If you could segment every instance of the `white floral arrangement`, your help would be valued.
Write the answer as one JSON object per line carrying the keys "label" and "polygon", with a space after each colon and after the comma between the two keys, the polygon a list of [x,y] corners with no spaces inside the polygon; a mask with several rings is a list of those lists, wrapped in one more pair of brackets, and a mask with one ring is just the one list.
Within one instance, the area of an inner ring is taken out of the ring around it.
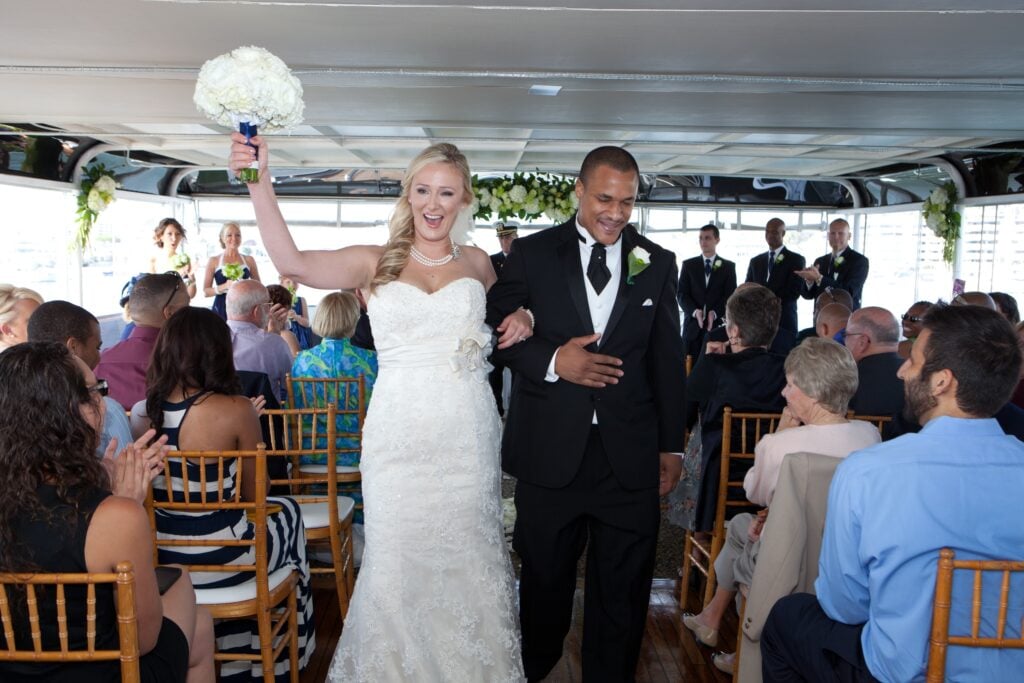
{"label": "white floral arrangement", "polygon": [[194,102],[200,111],[218,124],[233,128],[241,122],[248,122],[261,127],[268,132],[288,129],[302,123],[304,107],[301,83],[282,60],[263,48],[252,46],[243,46],[206,62],[200,70],[194,94]]}
{"label": "white floral arrangement", "polygon": [[650,264],[650,253],[644,248],[637,246],[628,253],[627,258],[627,284],[631,285],[634,284],[634,278],[645,270]]}
{"label": "white floral arrangement", "polygon": [[100,213],[116,200],[115,191],[118,186],[111,173],[103,164],[97,164],[84,171],[77,200],[76,220],[78,225],[74,246],[84,249],[88,246],[91,230]]}
{"label": "white floral arrangement", "polygon": [[922,216],[925,222],[935,235],[944,240],[943,259],[947,264],[952,264],[955,258],[956,244],[960,236],[961,214],[956,210],[957,194],[956,186],[952,181],[945,184],[933,190],[922,206]]}
{"label": "white floral arrangement", "polygon": [[474,174],[472,181],[475,198],[471,209],[475,218],[489,221],[495,215],[502,220],[514,217],[525,220],[540,218],[544,214],[556,224],[564,222],[576,211],[578,201],[574,191],[575,185],[574,179],[546,173],[516,173],[511,176],[480,178]]}
{"label": "white floral arrangement", "polygon": [[187,253],[182,252],[180,253],[176,253],[171,259],[171,265],[176,269],[184,268],[190,264],[191,260]]}

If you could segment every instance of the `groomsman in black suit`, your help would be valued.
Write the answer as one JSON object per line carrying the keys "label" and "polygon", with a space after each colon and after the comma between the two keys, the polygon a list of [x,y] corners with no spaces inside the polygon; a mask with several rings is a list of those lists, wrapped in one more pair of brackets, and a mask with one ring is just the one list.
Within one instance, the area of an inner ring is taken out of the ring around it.
{"label": "groomsman in black suit", "polygon": [[[518,226],[513,223],[506,223],[499,221],[494,224],[501,249],[498,253],[489,255],[496,274],[500,276],[508,255],[511,251],[513,243],[516,239]],[[493,369],[489,374],[488,378],[496,403],[499,415],[504,416],[503,388],[505,367],[492,361]]]}
{"label": "groomsman in black suit", "polygon": [[502,443],[502,468],[517,479],[514,547],[522,561],[520,599],[523,663],[529,681],[542,680],[561,658],[564,640],[571,624],[578,558],[587,547],[582,654],[583,681],[634,681],[646,623],[660,516],[659,495],[672,490],[681,472],[685,372],[675,288],[677,272],[674,255],[643,236],[629,222],[638,188],[639,170],[631,154],[618,147],[599,147],[586,155],[575,188],[580,210],[567,223],[518,239],[488,297],[487,322],[494,325],[521,306],[531,311],[535,321],[534,336],[492,354],[515,371],[512,392]]}
{"label": "groomsman in black suit", "polygon": [[806,264],[803,256],[787,249],[783,244],[785,232],[785,222],[779,218],[771,218],[766,225],[764,236],[770,250],[752,258],[749,264],[745,282],[751,282],[763,285],[773,292],[781,301],[781,315],[779,328],[792,331],[794,335],[799,329],[797,321],[797,303],[805,281],[795,273],[804,269]]}
{"label": "groomsman in black suit", "polygon": [[695,358],[700,355],[706,333],[721,324],[724,317],[726,301],[736,288],[737,282],[734,262],[719,257],[716,252],[720,237],[719,228],[712,223],[700,228],[699,239],[702,255],[683,261],[678,287],[678,300],[684,314],[683,338],[686,346],[687,353]]}
{"label": "groomsman in black suit", "polygon": [[869,262],[868,258],[849,247],[851,232],[849,224],[845,219],[836,219],[829,224],[828,239],[832,252],[816,259],[812,267],[796,272],[806,282],[801,292],[804,298],[813,299],[828,287],[842,289],[850,293],[853,300],[853,310],[860,308],[863,288],[869,271]]}

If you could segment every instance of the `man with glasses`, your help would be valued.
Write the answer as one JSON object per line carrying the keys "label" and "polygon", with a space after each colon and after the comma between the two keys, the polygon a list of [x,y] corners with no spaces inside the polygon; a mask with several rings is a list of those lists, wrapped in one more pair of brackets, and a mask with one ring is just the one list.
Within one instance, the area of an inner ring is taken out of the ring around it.
{"label": "man with glasses", "polygon": [[127,408],[145,398],[147,370],[158,333],[167,319],[176,312],[189,304],[188,292],[180,276],[175,272],[145,275],[137,281],[130,295],[128,304],[131,318],[135,326],[128,338],[120,342],[101,354],[99,365],[95,368],[96,376],[105,378],[109,384],[111,397]]}
{"label": "man with glasses", "polygon": [[856,413],[867,415],[894,415],[902,412],[904,400],[903,381],[896,376],[903,360],[897,352],[900,332],[899,323],[890,311],[879,307],[865,307],[852,313],[846,325],[845,343],[857,364],[859,381],[857,390],[848,407]]}
{"label": "man with glasses", "polygon": [[293,359],[287,344],[281,336],[266,331],[270,315],[287,315],[287,309],[278,305],[272,307],[266,287],[256,280],[240,280],[227,292],[226,303],[227,323],[231,331],[234,362],[237,370],[265,373],[270,381],[275,396],[283,400],[285,389],[285,375],[290,371]]}

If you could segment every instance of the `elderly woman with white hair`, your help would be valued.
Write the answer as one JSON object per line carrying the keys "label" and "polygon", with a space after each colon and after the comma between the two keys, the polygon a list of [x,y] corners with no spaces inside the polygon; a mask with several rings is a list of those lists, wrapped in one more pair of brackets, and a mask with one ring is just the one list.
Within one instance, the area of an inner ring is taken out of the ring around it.
{"label": "elderly woman with white hair", "polygon": [[[872,423],[846,419],[847,407],[858,386],[857,367],[849,350],[830,339],[809,338],[791,352],[785,362],[786,387],[781,392],[787,403],[775,432],[763,437],[755,446],[755,462],[745,477],[744,486],[748,499],[757,505],[770,506],[784,457],[793,452],[812,452],[840,458],[879,442],[879,432]],[[684,615],[684,624],[693,631],[700,642],[713,647],[717,644],[719,623],[740,584],[750,585],[760,544],[760,535],[768,512],[767,508],[756,515],[740,514],[730,520],[725,544],[715,563],[718,586],[712,599],[699,615]],[[716,655],[713,662],[722,670],[731,671],[732,655]]]}
{"label": "elderly woman with white hair", "polygon": [[33,290],[5,283],[0,285],[0,351],[28,340],[27,329],[29,319],[37,307],[43,303],[43,297]]}

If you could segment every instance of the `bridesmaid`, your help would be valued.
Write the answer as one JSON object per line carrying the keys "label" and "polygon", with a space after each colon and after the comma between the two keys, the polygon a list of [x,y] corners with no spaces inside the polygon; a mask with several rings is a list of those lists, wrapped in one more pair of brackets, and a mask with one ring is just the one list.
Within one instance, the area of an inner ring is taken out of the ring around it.
{"label": "bridesmaid", "polygon": [[148,273],[160,273],[173,271],[180,274],[186,287],[190,299],[194,298],[197,292],[197,288],[193,265],[183,246],[186,239],[186,231],[176,219],[168,217],[160,221],[154,230],[154,242],[158,250],[150,258]]}
{"label": "bridesmaid", "polygon": [[239,250],[242,242],[240,227],[236,222],[226,222],[219,233],[219,242],[224,251],[219,255],[211,257],[206,268],[204,282],[204,293],[206,297],[215,296],[211,309],[223,319],[226,319],[226,308],[225,304],[226,294],[235,281],[249,279],[260,281],[259,273],[254,260],[251,256],[241,254]]}
{"label": "bridesmaid", "polygon": [[286,288],[292,295],[291,309],[288,316],[291,332],[295,335],[302,350],[314,347],[307,303],[305,298],[297,295],[297,284],[292,279],[282,275],[279,279],[280,285]]}

